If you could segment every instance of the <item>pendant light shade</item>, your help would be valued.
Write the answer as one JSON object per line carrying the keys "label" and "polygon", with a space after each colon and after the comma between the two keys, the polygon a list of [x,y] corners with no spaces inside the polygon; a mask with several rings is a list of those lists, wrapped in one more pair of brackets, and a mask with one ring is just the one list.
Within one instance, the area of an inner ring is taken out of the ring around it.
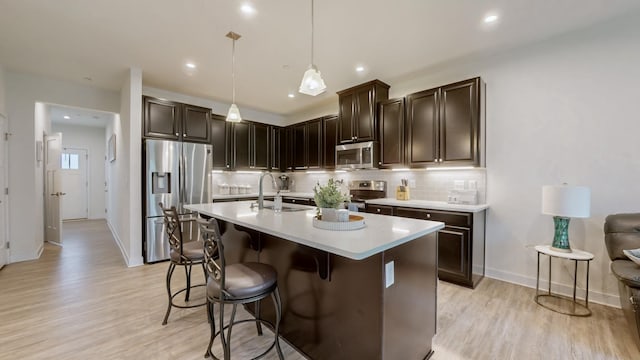
{"label": "pendant light shade", "polygon": [[314,96],[318,95],[322,93],[326,90],[326,86],[324,81],[321,76],[321,75],[313,61],[314,33],[314,0],[311,0],[311,48],[310,65],[308,70],[304,73],[303,78],[300,85],[299,92],[308,95]]}
{"label": "pendant light shade", "polygon": [[242,36],[238,34],[231,31],[225,36],[232,39],[232,103],[229,109],[227,114],[226,121],[231,122],[240,122],[242,119],[239,109],[235,103],[235,42]]}
{"label": "pendant light shade", "polygon": [[235,103],[232,103],[229,109],[226,119],[226,121],[231,122],[240,122],[242,119],[240,114],[239,109]]}
{"label": "pendant light shade", "polygon": [[299,90],[299,92],[305,94],[309,95],[314,96],[318,95],[322,93],[326,90],[326,86],[324,81],[321,76],[321,74],[318,70],[316,66],[312,64],[309,68],[304,74]]}

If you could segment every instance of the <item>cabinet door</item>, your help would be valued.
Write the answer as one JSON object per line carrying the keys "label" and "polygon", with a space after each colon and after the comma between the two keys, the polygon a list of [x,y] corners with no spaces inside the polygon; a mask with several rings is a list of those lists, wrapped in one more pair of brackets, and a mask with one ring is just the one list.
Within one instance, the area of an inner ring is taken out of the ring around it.
{"label": "cabinet door", "polygon": [[258,123],[254,123],[250,124],[251,130],[250,142],[251,150],[250,168],[260,170],[269,170],[269,154],[270,144],[269,140],[270,136],[269,125]]}
{"label": "cabinet door", "polygon": [[323,129],[324,137],[323,135],[324,145],[324,169],[335,169],[335,159],[337,140],[337,128],[338,116],[332,116],[324,118],[323,123]]}
{"label": "cabinet door", "polygon": [[213,156],[213,169],[220,170],[229,170],[231,167],[229,153],[231,141],[227,142],[230,127],[223,116],[217,115],[212,115],[211,124],[211,140]]}
{"label": "cabinet door", "polygon": [[354,141],[355,137],[353,130],[353,120],[355,115],[355,93],[349,93],[347,94],[341,94],[339,97],[339,116],[338,137],[339,143],[350,143]]}
{"label": "cabinet door", "polygon": [[322,118],[318,119],[307,122],[307,168],[310,169],[318,169],[322,167],[323,163],[323,155],[322,126]]}
{"label": "cabinet door", "polygon": [[406,114],[407,134],[407,150],[408,162],[411,167],[422,167],[426,165],[436,163],[438,158],[438,131],[439,109],[438,105],[439,99],[439,89],[432,89],[408,95],[406,104],[407,108]]}
{"label": "cabinet door", "polygon": [[250,134],[249,123],[243,122],[238,123],[234,123],[232,128],[233,142],[233,161],[232,168],[237,169],[248,169],[250,165]]}
{"label": "cabinet door", "polygon": [[281,154],[284,154],[284,129],[280,127],[274,126],[270,126],[270,169],[274,171],[285,171],[284,165],[284,161],[281,161]]}
{"label": "cabinet door", "polygon": [[179,103],[147,97],[143,97],[144,114],[143,119],[143,137],[177,140],[180,138],[181,104]]}
{"label": "cabinet door", "polygon": [[182,128],[182,140],[184,141],[202,143],[210,143],[211,139],[210,134],[210,123],[211,111],[210,109],[189,105],[184,105]]}
{"label": "cabinet door", "polygon": [[381,168],[391,168],[397,165],[403,165],[405,156],[405,143],[404,139],[405,135],[404,126],[404,99],[393,99],[381,102],[379,108],[379,115],[380,133],[379,137],[380,141],[380,160],[379,164]]}
{"label": "cabinet door", "polygon": [[440,157],[443,162],[474,165],[479,163],[479,128],[480,124],[479,107],[479,77],[465,81],[441,87],[440,114]]}
{"label": "cabinet door", "polygon": [[303,170],[307,168],[307,161],[306,157],[307,153],[306,142],[306,123],[298,124],[292,127],[292,143],[293,161],[293,165],[294,169]]}
{"label": "cabinet door", "polygon": [[356,109],[353,124],[355,141],[360,142],[376,140],[375,125],[375,120],[376,102],[374,98],[374,89],[370,87],[368,88],[362,89],[356,92],[355,107]]}
{"label": "cabinet door", "polygon": [[447,226],[438,232],[438,275],[440,279],[450,281],[469,282],[471,278],[469,257],[470,249],[470,230],[466,229]]}

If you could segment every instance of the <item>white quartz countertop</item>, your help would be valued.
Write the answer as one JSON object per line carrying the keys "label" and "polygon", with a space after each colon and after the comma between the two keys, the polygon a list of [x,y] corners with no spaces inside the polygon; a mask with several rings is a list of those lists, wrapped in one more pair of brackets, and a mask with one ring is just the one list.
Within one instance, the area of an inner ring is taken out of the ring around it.
{"label": "white quartz countertop", "polygon": [[[239,199],[259,197],[257,192],[251,192],[253,193],[237,194],[230,194],[228,195],[216,194],[212,196],[212,200]],[[281,192],[282,197],[287,197],[306,198],[310,199],[314,198],[314,193],[294,192]],[[264,192],[264,197],[272,197],[276,195],[276,192]]]}
{"label": "white quartz countertop", "polygon": [[469,205],[459,204],[450,204],[446,202],[422,200],[398,200],[394,198],[382,198],[384,199],[367,200],[366,203],[376,205],[382,205],[404,207],[420,208],[424,209],[443,210],[467,212],[479,212],[489,208],[488,204]]}
{"label": "white quartz countertop", "polygon": [[[356,260],[360,260],[444,228],[444,223],[440,222],[394,217],[375,214],[356,213],[364,217],[366,226],[360,230],[342,231],[323,230],[313,227],[312,220],[316,213],[315,207],[303,207],[310,210],[301,211],[276,213],[269,209],[258,210],[250,208],[251,201],[239,201],[202,204],[185,205],[185,208],[225,221],[242,226],[331,253]],[[287,203],[286,206],[296,206]]]}

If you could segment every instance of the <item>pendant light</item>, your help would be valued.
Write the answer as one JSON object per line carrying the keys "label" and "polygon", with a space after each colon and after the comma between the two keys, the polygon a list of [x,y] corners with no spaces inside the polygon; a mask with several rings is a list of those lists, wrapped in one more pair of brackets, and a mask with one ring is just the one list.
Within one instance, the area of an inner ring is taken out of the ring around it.
{"label": "pendant light", "polygon": [[303,78],[300,85],[299,92],[305,94],[309,95],[314,96],[318,95],[322,93],[326,90],[326,86],[320,72],[317,68],[313,61],[314,35],[314,0],[311,0],[311,59],[310,64],[308,70],[304,73]]}
{"label": "pendant light", "polygon": [[225,36],[232,39],[232,103],[227,114],[226,121],[231,122],[240,122],[242,119],[238,108],[235,102],[235,42],[242,36],[232,31],[231,31]]}

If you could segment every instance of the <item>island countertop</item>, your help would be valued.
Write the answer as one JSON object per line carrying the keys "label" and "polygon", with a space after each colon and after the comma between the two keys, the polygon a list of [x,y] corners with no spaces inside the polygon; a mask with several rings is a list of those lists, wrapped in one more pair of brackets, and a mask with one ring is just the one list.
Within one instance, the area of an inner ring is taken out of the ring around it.
{"label": "island countertop", "polygon": [[440,222],[362,213],[356,213],[363,217],[366,225],[363,229],[347,231],[334,231],[315,228],[312,224],[312,220],[316,213],[315,208],[305,207],[310,210],[277,213],[269,209],[250,209],[251,201],[230,202],[184,205],[187,209],[225,221],[272,235],[297,243],[355,260],[361,260],[428,234],[444,228],[444,223]]}

